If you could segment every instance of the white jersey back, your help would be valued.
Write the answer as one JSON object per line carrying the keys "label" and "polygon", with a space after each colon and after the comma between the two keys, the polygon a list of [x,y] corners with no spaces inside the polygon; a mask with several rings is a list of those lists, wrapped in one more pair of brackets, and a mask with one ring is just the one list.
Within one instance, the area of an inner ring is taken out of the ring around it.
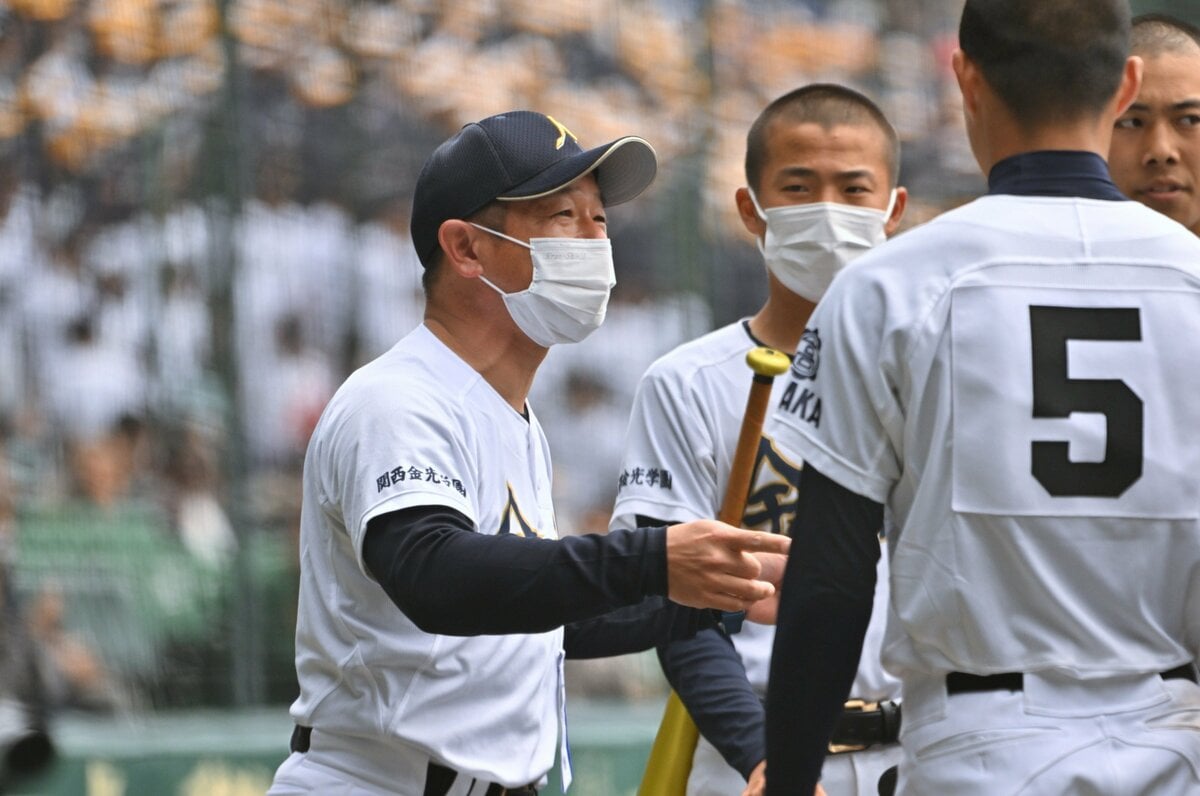
{"label": "white jersey back", "polygon": [[361,547],[368,520],[384,513],[415,506],[446,506],[469,516],[480,534],[510,533],[555,538],[548,449],[535,416],[521,417],[480,376],[421,325],[382,356],[354,373],[329,403],[313,435],[305,462],[300,544],[302,560],[297,636],[297,665],[301,694],[290,710],[297,723],[348,734],[371,733],[415,746],[453,769],[486,779],[520,782],[536,780],[552,766],[560,711],[562,631],[533,635],[442,636],[421,632],[392,602],[362,564]]}
{"label": "white jersey back", "polygon": [[[634,528],[639,514],[667,521],[683,521],[716,517],[725,493],[753,375],[746,362],[746,355],[756,344],[742,322],[733,323],[683,345],[654,362],[639,384],[631,416],[611,528]],[[742,525],[747,528],[790,534],[796,506],[796,482],[801,461],[774,441],[769,420],[759,450]],[[887,598],[886,558],[881,556],[880,588],[876,596],[878,622],[873,620],[852,695],[872,701],[895,696],[899,683],[883,672],[879,660]],[[775,629],[747,621],[732,639],[745,664],[749,681],[761,693],[765,693]],[[776,381],[771,401],[779,402],[784,394],[783,378]]]}
{"label": "white jersey back", "polygon": [[809,323],[817,357],[788,380],[823,405],[819,424],[781,411],[776,433],[801,449],[809,463],[849,489],[889,505],[900,532],[891,545],[893,620],[888,629],[884,660],[893,671],[976,672],[1055,670],[1083,678],[1165,670],[1197,656],[1200,615],[1200,400],[1200,243],[1182,227],[1135,203],[1066,198],[989,196],[953,211],[865,256],[839,276]]}

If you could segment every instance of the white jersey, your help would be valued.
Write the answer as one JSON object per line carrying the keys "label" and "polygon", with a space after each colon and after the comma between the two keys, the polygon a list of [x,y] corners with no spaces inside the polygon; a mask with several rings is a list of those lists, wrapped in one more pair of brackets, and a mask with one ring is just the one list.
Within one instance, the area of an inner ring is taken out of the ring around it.
{"label": "white jersey", "polygon": [[1200,243],[1182,227],[1135,203],[1073,198],[994,196],[979,199],[868,253],[839,276],[809,322],[809,355],[787,378],[796,394],[822,406],[818,423],[783,408],[775,414],[777,437],[800,449],[810,465],[856,493],[887,504],[900,531],[891,542],[893,610],[883,657],[890,670],[902,673],[1053,671],[1082,679],[1163,671],[1195,658],[1200,648],[1200,527]]}
{"label": "white jersey", "polygon": [[354,373],[331,400],[314,432],[305,460],[300,545],[302,561],[296,646],[300,696],[290,710],[297,723],[344,735],[366,735],[415,747],[448,767],[484,780],[517,783],[539,780],[553,765],[562,698],[562,630],[530,635],[441,636],[420,631],[392,602],[366,569],[360,553],[367,523],[373,517],[408,507],[445,506],[463,513],[482,534],[510,533],[555,538],[548,448],[536,417],[519,415],[471,368],[422,325],[377,359]]}
{"label": "white jersey", "polygon": [[[628,430],[618,492],[610,528],[636,528],[636,514],[674,522],[715,517],[723,500],[753,376],[745,360],[748,352],[757,344],[741,320],[683,345],[653,363],[638,386]],[[774,440],[769,421],[759,448],[742,525],[747,528],[788,534],[795,511],[800,461]],[[886,557],[881,556],[880,588],[876,596],[878,622],[873,619],[852,694],[869,702],[897,696],[898,681],[883,672],[879,660],[887,598]],[[760,694],[766,691],[774,627],[748,622],[732,639],[746,666],[748,679]],[[783,379],[776,379],[771,402],[778,402],[784,394]]]}

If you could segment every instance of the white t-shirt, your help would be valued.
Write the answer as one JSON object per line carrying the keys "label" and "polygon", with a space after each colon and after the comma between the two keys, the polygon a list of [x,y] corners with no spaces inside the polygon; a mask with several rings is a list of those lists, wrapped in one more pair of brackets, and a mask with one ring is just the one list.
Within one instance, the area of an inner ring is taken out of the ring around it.
{"label": "white t-shirt", "polygon": [[553,766],[561,706],[562,630],[530,635],[441,636],[420,631],[394,604],[366,570],[360,553],[368,520],[406,507],[445,506],[465,514],[482,534],[511,533],[557,538],[551,499],[550,460],[537,417],[522,418],[481,376],[421,325],[382,356],[355,372],[331,399],[314,432],[305,461],[301,537],[301,577],[296,647],[300,695],[290,711],[298,723],[333,732],[396,740],[424,751],[445,765],[484,780],[514,783],[538,780]]}
{"label": "white t-shirt", "polygon": [[[740,321],[685,344],[656,361],[647,371],[638,388],[628,429],[616,503],[610,528],[636,528],[636,514],[677,522],[716,517],[724,497],[753,376],[745,357],[757,344]],[[768,421],[760,446],[742,524],[746,528],[789,534],[795,513],[800,460],[779,443]],[[851,695],[871,701],[897,696],[899,682],[884,673],[879,661],[887,599],[886,555],[881,557],[876,609]],[[766,692],[774,628],[747,621],[732,639],[746,667],[748,679],[761,694]],[[783,399],[786,384],[777,378],[772,395],[773,406]]]}
{"label": "white t-shirt", "polygon": [[1200,242],[1182,227],[1135,203],[1072,198],[997,196],[977,200],[872,251],[841,273],[809,322],[816,356],[788,381],[823,405],[819,424],[785,411],[775,413],[776,434],[801,450],[807,462],[848,489],[887,505],[899,530],[891,545],[892,617],[883,654],[891,671],[983,673],[1053,669],[1084,678],[1166,670],[1197,655],[1200,630],[1200,400]]}

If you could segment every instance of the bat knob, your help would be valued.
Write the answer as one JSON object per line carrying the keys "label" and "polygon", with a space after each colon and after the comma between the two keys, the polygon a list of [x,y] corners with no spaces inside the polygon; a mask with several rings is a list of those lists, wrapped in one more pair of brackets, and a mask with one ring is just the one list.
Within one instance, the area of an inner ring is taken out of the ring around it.
{"label": "bat knob", "polygon": [[748,365],[756,375],[772,378],[781,374],[788,370],[791,364],[791,359],[784,353],[768,347],[756,347],[747,354],[746,361]]}

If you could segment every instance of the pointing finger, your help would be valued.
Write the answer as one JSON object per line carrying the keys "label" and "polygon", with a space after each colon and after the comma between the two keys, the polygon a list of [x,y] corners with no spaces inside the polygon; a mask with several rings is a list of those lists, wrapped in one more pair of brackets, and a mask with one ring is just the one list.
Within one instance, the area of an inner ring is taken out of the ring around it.
{"label": "pointing finger", "polygon": [[791,538],[780,534],[752,531],[737,530],[729,532],[732,534],[731,541],[734,546],[744,551],[756,553],[769,553],[786,554],[790,548]]}

